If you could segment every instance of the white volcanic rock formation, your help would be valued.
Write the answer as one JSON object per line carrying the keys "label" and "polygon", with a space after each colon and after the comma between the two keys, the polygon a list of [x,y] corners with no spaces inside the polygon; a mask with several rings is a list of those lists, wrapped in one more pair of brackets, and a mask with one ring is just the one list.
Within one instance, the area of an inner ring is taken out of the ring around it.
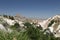
{"label": "white volcanic rock formation", "polygon": [[51,20],[51,18],[48,19],[38,23],[42,26],[43,30],[46,29],[47,29],[47,27]]}
{"label": "white volcanic rock formation", "polygon": [[[60,37],[60,15],[57,15],[53,17],[46,20],[44,20],[44,21],[39,23],[43,29],[44,30],[48,28],[49,28],[49,29],[55,36],[56,37]],[[51,26],[48,27],[48,26],[51,22],[53,19],[53,24],[52,22]]]}
{"label": "white volcanic rock formation", "polygon": [[[34,22],[38,21],[37,22],[37,26],[42,25],[40,26],[44,29],[42,30],[49,29],[51,33],[53,33],[55,37],[60,37],[60,15],[56,15],[56,16],[48,18],[48,19],[41,21],[41,22],[37,20],[35,21]],[[12,20],[8,18],[6,18],[2,16],[0,16],[0,29],[7,31],[6,30],[6,26],[3,25],[3,23],[10,25],[10,26],[15,24],[16,22],[19,23],[19,24],[22,28],[24,25],[23,24],[25,20],[26,22],[27,18],[23,17],[17,16],[14,17],[14,20]],[[10,33],[12,30],[7,27],[7,29]],[[29,22],[33,22],[34,19],[32,21],[28,19]],[[49,25],[51,26],[48,26]]]}

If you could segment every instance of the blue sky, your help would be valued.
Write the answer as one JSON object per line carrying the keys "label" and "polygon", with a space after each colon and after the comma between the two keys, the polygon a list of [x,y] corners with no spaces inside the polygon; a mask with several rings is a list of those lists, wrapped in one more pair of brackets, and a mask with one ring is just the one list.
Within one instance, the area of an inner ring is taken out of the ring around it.
{"label": "blue sky", "polygon": [[57,14],[60,14],[60,0],[0,0],[0,14],[14,15],[17,14],[17,13],[27,17],[34,17],[34,16],[42,18],[46,18],[51,17]]}

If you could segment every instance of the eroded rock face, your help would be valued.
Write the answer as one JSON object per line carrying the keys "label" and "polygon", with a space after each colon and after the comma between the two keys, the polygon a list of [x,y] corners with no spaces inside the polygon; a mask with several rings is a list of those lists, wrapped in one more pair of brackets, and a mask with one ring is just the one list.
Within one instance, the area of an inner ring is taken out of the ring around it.
{"label": "eroded rock face", "polygon": [[1,24],[0,23],[0,28],[1,30],[5,30],[6,31],[5,27]]}
{"label": "eroded rock face", "polygon": [[43,21],[39,23],[42,27],[43,29],[43,30],[48,28],[48,24],[51,22],[51,18],[48,19]]}
{"label": "eroded rock face", "polygon": [[[41,23],[40,23],[44,29],[50,28],[49,29],[55,36],[56,37],[60,37],[60,16],[58,15],[57,15],[53,17],[44,21]],[[50,24],[52,20],[55,21],[51,23],[53,24]],[[50,25],[48,28],[49,23]]]}

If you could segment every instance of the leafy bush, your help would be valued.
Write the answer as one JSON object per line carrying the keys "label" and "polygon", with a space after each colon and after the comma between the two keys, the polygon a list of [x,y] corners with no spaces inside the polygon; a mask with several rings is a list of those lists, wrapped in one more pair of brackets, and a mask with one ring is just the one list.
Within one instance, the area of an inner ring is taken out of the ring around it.
{"label": "leafy bush", "polygon": [[34,28],[34,24],[29,24],[31,23],[27,22],[23,25],[27,26],[27,31],[26,31],[28,36],[30,39],[31,40],[40,40],[41,38],[40,39],[42,32],[39,32],[41,31],[37,28],[35,28],[36,26]]}
{"label": "leafy bush", "polygon": [[24,26],[30,27],[28,26],[33,26],[28,22],[26,22],[25,21]]}
{"label": "leafy bush", "polygon": [[9,16],[9,19],[14,20],[14,17],[13,16],[3,15],[3,17],[8,18]]}
{"label": "leafy bush", "polygon": [[54,20],[52,20],[48,25],[49,28],[54,22]]}
{"label": "leafy bush", "polygon": [[9,19],[14,20],[14,17],[13,16],[9,16]]}
{"label": "leafy bush", "polygon": [[19,23],[16,23],[10,27],[11,29],[16,30],[18,31],[20,27]]}
{"label": "leafy bush", "polygon": [[39,26],[37,26],[38,29],[43,30],[43,29],[40,24]]}
{"label": "leafy bush", "polygon": [[40,33],[40,30],[36,28],[36,29],[33,27],[29,27],[27,30],[27,34],[31,40],[39,40],[41,35],[39,35],[43,32]]}
{"label": "leafy bush", "polygon": [[2,16],[8,18],[8,16],[6,15],[4,15]]}

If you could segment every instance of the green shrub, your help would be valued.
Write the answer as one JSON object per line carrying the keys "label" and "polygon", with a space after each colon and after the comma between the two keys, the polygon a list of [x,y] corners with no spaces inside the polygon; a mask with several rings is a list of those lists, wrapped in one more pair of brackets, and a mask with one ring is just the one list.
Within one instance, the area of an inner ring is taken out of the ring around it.
{"label": "green shrub", "polygon": [[12,29],[18,31],[20,31],[20,27],[19,23],[16,23],[10,27]]}
{"label": "green shrub", "polygon": [[54,20],[52,20],[48,25],[49,28],[54,22]]}
{"label": "green shrub", "polygon": [[4,15],[2,16],[8,18],[8,16],[6,15]]}
{"label": "green shrub", "polygon": [[28,26],[33,26],[28,22],[26,22],[25,21],[24,26],[30,27]]}
{"label": "green shrub", "polygon": [[9,19],[14,20],[14,17],[13,16],[9,16]]}

